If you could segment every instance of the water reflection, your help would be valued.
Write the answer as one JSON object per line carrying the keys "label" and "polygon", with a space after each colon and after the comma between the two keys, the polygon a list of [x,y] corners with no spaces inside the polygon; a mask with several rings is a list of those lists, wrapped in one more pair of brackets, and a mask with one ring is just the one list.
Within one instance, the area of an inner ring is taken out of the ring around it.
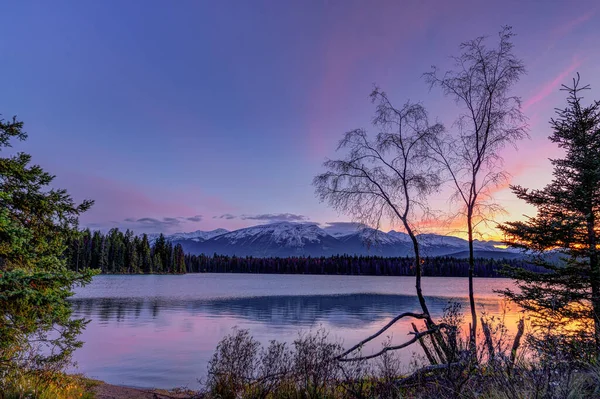
{"label": "water reflection", "polygon": [[[193,300],[183,300],[176,298],[77,298],[72,300],[74,310],[77,315],[92,319],[102,325],[110,322],[137,323],[145,323],[158,318],[161,311],[176,312],[185,312],[191,315],[200,314],[210,317],[225,315],[275,326],[310,326],[325,321],[336,327],[345,327],[358,322],[374,323],[403,312],[410,311],[420,312],[417,297],[405,295],[351,294],[329,296],[323,295],[270,296],[208,300],[197,299]],[[441,316],[445,307],[454,302],[458,303],[465,307],[469,305],[465,298],[428,297],[427,302],[433,316]],[[501,301],[489,298],[477,301],[480,308],[492,313],[500,313],[502,305]]]}
{"label": "water reflection", "polygon": [[[164,296],[106,297],[76,297],[72,299],[75,315],[92,320],[82,337],[86,343],[75,355],[80,366],[79,371],[111,383],[145,387],[199,386],[196,379],[205,376],[207,364],[219,340],[235,326],[249,329],[254,337],[264,344],[273,339],[291,342],[298,336],[298,332],[321,327],[331,332],[333,338],[350,345],[373,333],[397,314],[408,311],[420,311],[416,296],[357,293],[357,294],[265,296],[214,299]],[[388,333],[365,348],[364,354],[379,349],[383,340],[389,337],[394,342],[403,341],[410,330],[410,320],[398,322]],[[450,302],[458,301],[466,312],[468,304],[465,298],[454,299],[437,296],[426,299],[434,317],[439,317]],[[501,300],[491,297],[478,300],[479,307],[492,314],[500,314],[503,306]],[[411,348],[402,355],[407,361],[417,348]]]}

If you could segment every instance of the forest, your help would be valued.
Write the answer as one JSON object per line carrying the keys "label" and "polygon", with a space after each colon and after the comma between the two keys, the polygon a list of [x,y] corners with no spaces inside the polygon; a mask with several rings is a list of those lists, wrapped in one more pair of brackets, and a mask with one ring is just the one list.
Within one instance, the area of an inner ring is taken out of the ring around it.
{"label": "forest", "polygon": [[174,245],[161,234],[151,245],[146,234],[137,237],[131,230],[123,232],[116,228],[110,230],[105,234],[99,231],[92,232],[88,229],[82,231],[75,237],[70,240],[64,255],[67,264],[70,269],[76,271],[88,269],[96,269],[105,274],[180,274],[188,271],[182,246],[178,244]]}
{"label": "forest", "polygon": [[[115,228],[104,234],[100,231],[83,230],[79,236],[71,240],[65,255],[70,269],[76,271],[87,269],[98,269],[104,274],[170,274],[193,273],[255,273],[278,274],[310,274],[415,276],[414,257],[393,257],[341,255],[329,257],[290,257],[286,258],[270,257],[242,257],[219,255],[195,255],[185,254],[180,244],[174,244],[161,235],[151,244],[146,234],[140,236],[136,235],[130,230],[123,232]],[[462,277],[468,276],[469,266],[468,258],[440,257],[426,257],[422,259],[424,276]],[[505,267],[517,267],[537,272],[544,272],[544,268],[522,259],[497,259],[477,258],[475,262],[475,277],[503,277],[502,270]]]}

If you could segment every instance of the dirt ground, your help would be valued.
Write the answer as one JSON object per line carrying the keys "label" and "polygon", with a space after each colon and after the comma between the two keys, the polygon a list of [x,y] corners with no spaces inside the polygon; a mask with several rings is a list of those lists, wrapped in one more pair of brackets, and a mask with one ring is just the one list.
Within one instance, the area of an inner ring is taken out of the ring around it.
{"label": "dirt ground", "polygon": [[108,384],[101,382],[92,388],[97,399],[185,399],[200,398],[200,397],[190,392],[176,392],[160,390],[150,390],[125,387]]}

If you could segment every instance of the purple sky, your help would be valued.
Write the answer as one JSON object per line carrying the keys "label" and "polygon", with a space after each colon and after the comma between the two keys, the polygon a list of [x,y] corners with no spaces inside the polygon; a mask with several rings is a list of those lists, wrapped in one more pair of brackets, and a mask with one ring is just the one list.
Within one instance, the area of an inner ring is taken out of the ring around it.
{"label": "purple sky", "polygon": [[[524,61],[529,72],[513,92],[522,97],[531,128],[531,139],[521,142],[518,150],[505,150],[506,168],[514,176],[511,182],[537,188],[548,182],[552,174],[547,158],[561,154],[547,139],[553,108],[564,106],[564,94],[557,90],[578,72],[593,89],[587,97],[600,98],[600,11],[597,1],[578,1],[576,7],[565,1],[198,1],[12,1],[3,5],[0,35],[2,90],[0,110],[4,117],[15,115],[25,121],[30,140],[16,146],[57,176],[57,185],[68,189],[76,199],[95,198],[95,207],[81,219],[89,227],[130,227],[140,232],[205,230],[221,227],[232,229],[276,219],[323,222],[348,220],[317,201],[311,183],[325,157],[334,157],[336,144],[346,130],[369,126],[373,108],[367,97],[375,83],[400,104],[407,100],[422,101],[432,115],[450,127],[456,110],[452,101],[429,89],[420,76],[433,64],[446,68],[461,42],[482,35],[495,36],[502,25],[512,25],[516,34],[515,51]],[[497,198],[510,212],[500,220],[517,218],[530,211],[506,189],[497,191]],[[444,193],[431,201],[438,208],[448,207]]]}

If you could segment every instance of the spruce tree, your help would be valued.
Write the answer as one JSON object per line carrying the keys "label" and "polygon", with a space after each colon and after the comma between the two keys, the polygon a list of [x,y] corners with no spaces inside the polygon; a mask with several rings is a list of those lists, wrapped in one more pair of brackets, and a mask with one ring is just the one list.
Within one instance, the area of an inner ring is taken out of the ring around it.
{"label": "spruce tree", "polygon": [[[550,160],[554,168],[552,182],[540,190],[529,190],[520,186],[513,186],[512,190],[518,197],[537,208],[537,215],[526,220],[507,223],[501,227],[510,245],[528,250],[539,255],[535,261],[544,266],[547,273],[537,273],[520,268],[507,269],[508,276],[516,279],[519,290],[507,291],[506,295],[525,309],[534,317],[534,325],[543,329],[545,334],[552,333],[568,342],[588,342],[592,344],[596,356],[600,355],[600,269],[598,248],[600,229],[600,102],[594,100],[588,107],[582,104],[582,92],[588,90],[590,86],[580,86],[578,74],[571,87],[563,86],[562,90],[568,92],[567,107],[556,111],[557,117],[551,120],[552,133],[549,139],[565,151],[565,158]],[[549,263],[547,255],[549,250],[560,253],[562,262]]]}
{"label": "spruce tree", "polygon": [[152,262],[151,251],[147,235],[144,234],[140,243],[140,247],[138,251],[140,255],[140,267],[143,273],[148,274],[153,274],[153,267]]}
{"label": "spruce tree", "polygon": [[[89,283],[93,274],[89,269],[79,273],[67,269],[65,252],[69,243],[78,238],[78,216],[93,204],[89,200],[77,205],[65,190],[50,188],[54,177],[36,165],[31,165],[31,156],[23,152],[12,156],[0,157],[0,395],[10,389],[11,377],[19,371],[36,372],[58,370],[67,365],[74,350],[82,343],[76,338],[86,324],[80,319],[71,319],[72,310],[67,298],[72,295],[72,286]],[[23,123],[14,119],[6,121],[0,118],[0,153],[11,145],[12,140],[25,140],[27,136],[23,130]]]}
{"label": "spruce tree", "polygon": [[185,254],[183,248],[181,244],[176,244],[173,250],[174,268],[174,273],[177,273],[182,274],[186,273],[185,256]]}

